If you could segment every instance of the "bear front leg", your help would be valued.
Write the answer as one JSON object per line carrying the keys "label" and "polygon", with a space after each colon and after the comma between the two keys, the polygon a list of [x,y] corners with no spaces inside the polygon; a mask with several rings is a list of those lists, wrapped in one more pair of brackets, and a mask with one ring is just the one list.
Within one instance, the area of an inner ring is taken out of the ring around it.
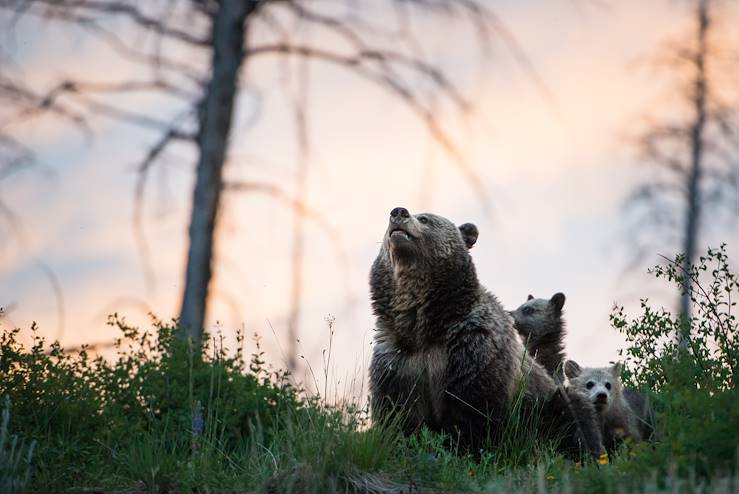
{"label": "bear front leg", "polygon": [[542,410],[542,425],[554,438],[559,440],[560,452],[576,460],[580,460],[588,454],[599,461],[605,452],[598,418],[591,402],[584,396],[574,391],[568,392],[558,386],[554,393],[546,402]]}
{"label": "bear front leg", "polygon": [[494,350],[488,335],[481,331],[470,331],[458,337],[448,348],[447,378],[442,401],[442,430],[450,435],[462,452],[479,453],[482,446],[497,435],[504,418],[508,412],[509,398],[509,384],[506,379],[508,373],[496,371],[492,358]]}

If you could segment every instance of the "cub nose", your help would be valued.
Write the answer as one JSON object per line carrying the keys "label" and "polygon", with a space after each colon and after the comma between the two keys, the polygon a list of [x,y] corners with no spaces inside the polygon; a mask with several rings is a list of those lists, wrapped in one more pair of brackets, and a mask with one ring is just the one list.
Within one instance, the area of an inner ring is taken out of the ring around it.
{"label": "cub nose", "polygon": [[410,215],[407,209],[402,207],[396,207],[390,211],[390,216],[393,218],[399,219],[404,218],[408,218]]}
{"label": "cub nose", "polygon": [[603,392],[596,394],[596,402],[604,403],[607,402],[607,394]]}

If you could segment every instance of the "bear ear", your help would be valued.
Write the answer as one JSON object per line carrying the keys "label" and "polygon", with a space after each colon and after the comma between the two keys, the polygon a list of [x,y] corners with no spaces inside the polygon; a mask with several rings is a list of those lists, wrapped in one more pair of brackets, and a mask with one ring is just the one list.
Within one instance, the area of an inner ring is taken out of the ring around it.
{"label": "bear ear", "polygon": [[552,296],[549,303],[554,306],[557,311],[561,311],[564,305],[565,301],[565,296],[563,293],[559,292]]}
{"label": "bear ear", "polygon": [[530,294],[529,294],[527,298],[527,301],[534,299],[534,296]]}
{"label": "bear ear", "polygon": [[612,375],[616,378],[620,378],[620,375],[623,367],[621,362],[617,362],[612,366],[611,371]]}
{"label": "bear ear", "polygon": [[470,223],[466,223],[458,227],[460,231],[463,239],[467,248],[470,249],[473,247],[477,240],[478,236],[478,229],[474,224]]}
{"label": "bear ear", "polygon": [[582,371],[581,367],[573,360],[566,360],[564,366],[564,372],[566,376],[571,379],[579,376]]}

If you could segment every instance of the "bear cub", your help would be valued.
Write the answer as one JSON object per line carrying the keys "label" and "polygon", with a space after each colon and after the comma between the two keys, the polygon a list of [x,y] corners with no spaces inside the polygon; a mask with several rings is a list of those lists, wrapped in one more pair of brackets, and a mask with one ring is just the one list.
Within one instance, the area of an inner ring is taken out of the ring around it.
{"label": "bear cub", "polygon": [[[535,298],[529,294],[527,301],[510,313],[514,318],[516,328],[525,343],[529,354],[545,367],[558,383],[564,382],[565,375],[563,366],[566,359],[564,350],[565,324],[563,316],[563,308],[565,301],[565,295],[559,291],[549,299]],[[655,428],[655,419],[653,410],[647,397],[641,392],[635,389],[623,387],[623,396],[636,418],[637,430],[642,440],[648,440],[653,437]]]}
{"label": "bear cub", "polygon": [[565,373],[570,383],[570,388],[588,395],[596,410],[600,419],[602,438],[607,451],[612,452],[625,440],[639,442],[642,438],[638,423],[638,418],[625,397],[620,377],[621,369],[621,364],[617,363],[610,367],[594,368],[582,368],[575,362],[571,360],[566,360],[564,368]]}
{"label": "bear cub", "polygon": [[557,383],[564,383],[564,375],[562,367],[565,359],[564,348],[564,339],[566,335],[564,320],[562,316],[565,297],[564,293],[558,292],[549,299],[534,298],[533,295],[529,295],[526,302],[510,313],[514,319],[515,328],[521,336],[528,352],[539,363],[554,377]]}

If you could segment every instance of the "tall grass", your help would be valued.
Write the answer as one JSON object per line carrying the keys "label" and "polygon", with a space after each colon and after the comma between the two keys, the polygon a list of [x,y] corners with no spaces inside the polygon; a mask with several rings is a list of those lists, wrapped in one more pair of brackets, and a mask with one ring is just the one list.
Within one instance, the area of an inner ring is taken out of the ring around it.
{"label": "tall grass", "polygon": [[[290,375],[267,366],[257,343],[255,354],[247,357],[242,351],[243,334],[238,335],[238,347],[230,352],[219,338],[206,337],[201,348],[174,339],[175,324],[154,320],[152,331],[140,331],[114,315],[109,322],[120,331],[115,358],[105,360],[87,353],[67,354],[55,343],[48,345],[33,326],[31,348],[19,344],[19,330],[5,331],[0,338],[0,397],[12,403],[12,414],[6,405],[0,435],[0,486],[7,492],[115,492],[125,488],[141,492],[285,492],[308,493],[341,492],[676,492],[738,492],[737,446],[739,442],[739,402],[732,358],[737,349],[736,322],[731,311],[739,290],[721,250],[706,255],[718,268],[699,268],[698,282],[722,287],[718,290],[707,289],[705,301],[696,295],[696,304],[706,303],[690,323],[692,343],[686,349],[674,343],[674,333],[688,334],[679,317],[644,306],[644,314],[630,320],[620,308],[612,314],[613,325],[627,336],[625,381],[648,392],[657,412],[658,434],[653,444],[625,445],[607,465],[577,464],[556,453],[555,443],[540,440],[532,423],[536,418],[524,413],[517,398],[497,438],[474,455],[457,455],[448,438],[424,429],[406,438],[395,420],[371,424],[365,404],[352,400],[329,400],[331,355],[330,335],[322,371],[314,372],[314,392],[295,386]],[[679,272],[654,271],[678,284]],[[331,336],[333,320],[327,322]]]}
{"label": "tall grass", "polygon": [[15,434],[11,434],[9,425],[11,408],[10,397],[5,397],[0,424],[0,494],[15,494],[23,491],[29,482],[31,474],[31,464],[35,443],[27,444],[24,439]]}

